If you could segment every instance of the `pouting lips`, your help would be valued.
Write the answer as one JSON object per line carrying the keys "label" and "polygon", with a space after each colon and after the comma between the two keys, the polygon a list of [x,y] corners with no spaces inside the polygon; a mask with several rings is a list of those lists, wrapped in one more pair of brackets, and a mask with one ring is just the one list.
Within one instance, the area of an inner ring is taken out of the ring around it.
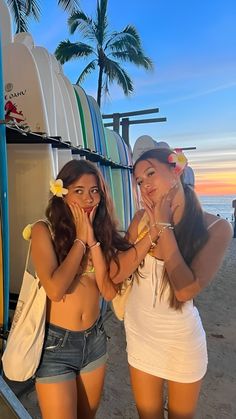
{"label": "pouting lips", "polygon": [[155,191],[156,193],[156,189],[153,189],[149,191],[146,193],[149,195],[152,195]]}
{"label": "pouting lips", "polygon": [[88,208],[83,208],[84,212],[85,212],[89,215],[90,214],[94,207],[90,207]]}

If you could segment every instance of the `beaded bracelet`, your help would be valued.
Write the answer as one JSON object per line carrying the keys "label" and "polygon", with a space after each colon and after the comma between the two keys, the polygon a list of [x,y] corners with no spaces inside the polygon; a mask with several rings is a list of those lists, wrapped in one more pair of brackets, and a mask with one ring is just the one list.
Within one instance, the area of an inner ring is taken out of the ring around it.
{"label": "beaded bracelet", "polygon": [[74,243],[78,242],[82,245],[83,249],[83,253],[85,256],[86,250],[86,245],[85,244],[81,239],[77,238],[74,240]]}
{"label": "beaded bracelet", "polygon": [[89,245],[89,249],[92,249],[100,246],[100,242],[96,242],[96,243],[90,246]]}

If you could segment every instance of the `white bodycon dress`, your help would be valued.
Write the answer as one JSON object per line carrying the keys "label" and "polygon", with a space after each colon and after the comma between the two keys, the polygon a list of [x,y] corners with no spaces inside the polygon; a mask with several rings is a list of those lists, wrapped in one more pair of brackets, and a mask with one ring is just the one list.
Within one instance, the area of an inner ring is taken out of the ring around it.
{"label": "white bodycon dress", "polygon": [[163,262],[148,254],[146,255],[144,266],[138,270],[142,275],[137,275],[133,282],[132,289],[127,302],[125,316],[125,325],[127,345],[128,360],[129,364],[135,368],[158,377],[169,380],[182,383],[189,383],[198,381],[205,375],[207,368],[207,356],[206,337],[198,311],[191,300],[183,304],[182,311],[170,308],[168,303],[169,285],[166,288],[161,300],[160,299],[160,289],[164,268]]}

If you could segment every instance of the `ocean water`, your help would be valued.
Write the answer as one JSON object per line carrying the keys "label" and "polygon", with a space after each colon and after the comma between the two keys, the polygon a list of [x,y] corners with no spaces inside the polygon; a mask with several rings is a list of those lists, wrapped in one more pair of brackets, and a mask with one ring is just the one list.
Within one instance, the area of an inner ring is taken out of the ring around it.
{"label": "ocean water", "polygon": [[232,207],[232,202],[235,198],[236,200],[236,195],[208,196],[202,196],[198,195],[199,199],[204,210],[208,212],[216,215],[219,214],[222,218],[227,219],[230,221],[234,220],[233,219],[233,214],[234,210]]}

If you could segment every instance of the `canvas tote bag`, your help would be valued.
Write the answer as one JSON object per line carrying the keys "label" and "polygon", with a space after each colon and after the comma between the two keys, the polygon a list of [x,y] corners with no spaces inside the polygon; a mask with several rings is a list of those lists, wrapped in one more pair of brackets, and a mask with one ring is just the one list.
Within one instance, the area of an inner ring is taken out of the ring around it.
{"label": "canvas tote bag", "polygon": [[126,279],[123,283],[121,287],[121,289],[112,300],[111,303],[111,307],[114,313],[119,320],[122,321],[124,320],[126,302],[127,302],[132,286],[133,282],[133,277],[131,277]]}
{"label": "canvas tote bag", "polygon": [[44,288],[40,284],[39,279],[28,272],[28,266],[30,254],[31,243],[30,241],[26,262],[25,270],[18,300],[11,327],[7,341],[6,348],[3,354],[2,359],[3,369],[5,374],[8,379],[18,381],[25,381],[33,376],[39,364],[44,340],[46,315],[46,294]]}

